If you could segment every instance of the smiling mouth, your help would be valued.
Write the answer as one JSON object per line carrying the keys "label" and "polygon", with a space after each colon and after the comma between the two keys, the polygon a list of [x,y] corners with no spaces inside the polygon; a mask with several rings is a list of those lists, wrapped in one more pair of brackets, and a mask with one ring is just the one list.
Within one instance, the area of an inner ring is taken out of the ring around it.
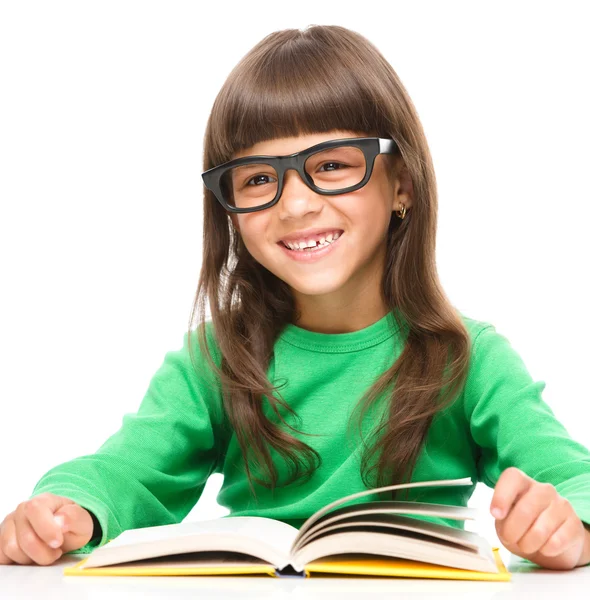
{"label": "smiling mouth", "polygon": [[344,235],[344,231],[339,229],[338,235],[335,239],[333,238],[331,242],[326,241],[322,244],[318,239],[315,246],[307,247],[302,249],[296,248],[298,249],[292,249],[284,242],[282,240],[276,243],[282,246],[288,250],[295,252],[302,252],[300,253],[308,252],[312,252],[315,250],[319,250],[320,248],[324,248],[329,246],[338,240]]}

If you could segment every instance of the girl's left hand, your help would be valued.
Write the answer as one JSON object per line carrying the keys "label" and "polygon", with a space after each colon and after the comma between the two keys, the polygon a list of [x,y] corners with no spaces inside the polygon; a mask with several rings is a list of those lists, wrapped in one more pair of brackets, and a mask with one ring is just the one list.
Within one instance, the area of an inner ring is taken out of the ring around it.
{"label": "girl's left hand", "polygon": [[536,481],[517,468],[511,467],[503,471],[496,484],[489,512],[495,517],[495,528],[500,541],[510,552],[546,568],[567,570],[590,562],[590,529],[587,530],[567,499],[559,495],[553,485]]}

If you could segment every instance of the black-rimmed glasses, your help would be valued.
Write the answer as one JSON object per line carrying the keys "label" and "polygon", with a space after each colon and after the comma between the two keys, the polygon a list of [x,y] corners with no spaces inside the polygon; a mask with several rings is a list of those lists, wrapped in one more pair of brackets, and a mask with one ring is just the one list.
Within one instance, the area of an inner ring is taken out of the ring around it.
{"label": "black-rimmed glasses", "polygon": [[354,191],[364,186],[370,180],[376,156],[380,154],[392,154],[399,150],[395,140],[375,137],[362,138],[347,138],[325,141],[299,152],[283,156],[258,155],[238,158],[212,168],[202,173],[203,182],[226,210],[233,213],[248,213],[269,208],[277,203],[282,193],[285,173],[289,169],[295,169],[306,184],[317,193],[325,195],[336,195]]}

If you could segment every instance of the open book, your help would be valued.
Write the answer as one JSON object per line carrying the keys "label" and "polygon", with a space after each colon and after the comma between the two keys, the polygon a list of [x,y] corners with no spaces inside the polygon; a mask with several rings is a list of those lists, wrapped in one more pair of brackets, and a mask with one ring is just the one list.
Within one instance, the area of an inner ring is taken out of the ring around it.
{"label": "open book", "polygon": [[299,529],[278,520],[262,517],[231,517],[127,530],[94,551],[82,561],[64,569],[64,575],[185,575],[260,574],[307,577],[313,574],[369,575],[509,581],[511,577],[501,560],[498,550],[477,534],[457,527],[433,523],[416,517],[427,516],[456,520],[474,519],[478,511],[472,508],[412,501],[408,502],[387,500],[344,504],[365,496],[396,489],[417,487],[471,485],[471,478],[392,485],[351,494],[327,505],[308,518]]}

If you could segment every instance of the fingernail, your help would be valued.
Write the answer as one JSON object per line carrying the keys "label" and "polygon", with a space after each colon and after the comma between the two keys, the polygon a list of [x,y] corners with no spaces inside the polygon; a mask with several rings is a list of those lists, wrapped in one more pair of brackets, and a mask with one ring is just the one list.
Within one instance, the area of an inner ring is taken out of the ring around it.
{"label": "fingernail", "polygon": [[491,513],[495,518],[500,519],[502,518],[504,513],[502,512],[504,511],[499,508],[493,508],[492,510],[491,508]]}
{"label": "fingernail", "polygon": [[60,545],[58,541],[57,540],[53,540],[48,544],[53,548],[58,548]]}
{"label": "fingernail", "polygon": [[54,516],[54,522],[61,528],[59,529],[63,528],[64,524],[64,516],[62,515],[56,515],[58,516]]}

